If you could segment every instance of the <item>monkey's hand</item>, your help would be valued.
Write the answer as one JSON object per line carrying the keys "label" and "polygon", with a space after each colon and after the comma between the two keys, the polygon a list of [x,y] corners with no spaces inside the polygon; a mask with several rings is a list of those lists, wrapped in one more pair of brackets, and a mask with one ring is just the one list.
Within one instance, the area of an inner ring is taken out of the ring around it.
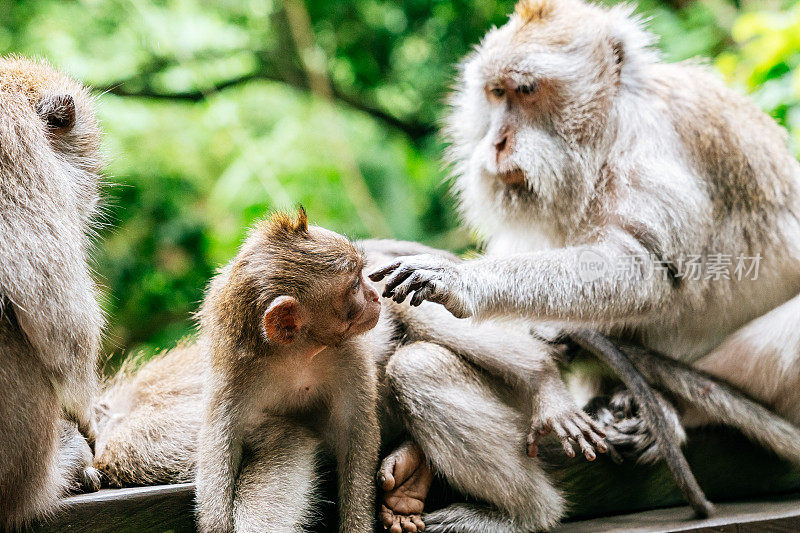
{"label": "monkey's hand", "polygon": [[[643,464],[654,464],[662,458],[661,453],[646,421],[641,417],[638,404],[628,389],[622,389],[615,392],[611,397],[605,396],[593,398],[586,407],[588,411],[594,413],[597,422],[605,432],[610,454],[615,461],[631,460]],[[667,419],[676,435],[680,445],[686,441],[686,434],[676,408],[662,396],[654,391]]]}
{"label": "monkey's hand", "polygon": [[470,308],[468,295],[462,272],[463,266],[440,256],[426,254],[398,258],[393,262],[377,269],[369,274],[369,278],[376,282],[386,279],[383,296],[392,298],[396,302],[401,303],[413,292],[410,302],[412,306],[418,306],[426,300],[441,304],[451,313],[458,318],[466,318],[473,314]]}
{"label": "monkey's hand", "polygon": [[421,517],[424,507],[424,503],[433,478],[433,473],[422,452],[412,441],[406,441],[382,461],[378,474],[378,483],[384,492],[380,513],[380,519],[385,529],[392,533],[415,533],[424,531],[425,525]]}
{"label": "monkey's hand", "polygon": [[568,457],[576,457],[572,443],[576,443],[587,460],[592,461],[596,458],[595,450],[601,454],[609,450],[605,440],[605,432],[588,414],[573,404],[566,407],[549,409],[544,412],[540,411],[533,417],[527,440],[527,456],[536,457],[538,453],[538,445],[541,438],[554,431],[561,444]]}

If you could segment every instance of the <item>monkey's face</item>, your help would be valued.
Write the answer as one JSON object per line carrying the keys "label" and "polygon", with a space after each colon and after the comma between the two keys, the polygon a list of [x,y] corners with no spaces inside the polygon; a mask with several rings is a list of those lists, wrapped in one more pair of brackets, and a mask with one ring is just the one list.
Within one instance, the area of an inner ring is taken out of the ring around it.
{"label": "monkey's face", "polygon": [[584,195],[587,179],[594,179],[603,160],[609,134],[610,113],[616,89],[617,61],[611,41],[603,33],[605,11],[580,3],[531,0],[521,3],[506,25],[489,32],[480,46],[466,60],[451,100],[452,108],[446,129],[451,143],[449,153],[457,179],[456,188],[468,219],[480,227],[485,219],[495,218],[499,203],[503,213],[523,213],[564,207],[564,200]]}
{"label": "monkey's face", "polygon": [[362,271],[352,273],[342,274],[327,284],[327,296],[320,305],[315,306],[315,317],[310,321],[311,327],[310,335],[324,345],[334,345],[349,337],[361,334],[375,327],[378,321],[381,307],[379,295],[376,290],[364,276]]}

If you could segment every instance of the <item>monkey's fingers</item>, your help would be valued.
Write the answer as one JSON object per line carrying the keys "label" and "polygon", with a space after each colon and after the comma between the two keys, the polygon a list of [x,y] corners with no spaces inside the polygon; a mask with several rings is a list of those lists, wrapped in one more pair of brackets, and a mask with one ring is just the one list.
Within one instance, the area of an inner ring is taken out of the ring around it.
{"label": "monkey's fingers", "polygon": [[570,437],[568,432],[561,423],[554,423],[553,428],[567,456],[571,458],[575,458],[575,452],[570,441]]}
{"label": "monkey's fingers", "polygon": [[578,444],[582,452],[588,461],[592,461],[596,459],[596,454],[592,446],[588,442],[584,436],[583,432],[576,422],[572,419],[568,419],[563,423],[571,439]]}
{"label": "monkey's fingers", "polygon": [[398,303],[402,303],[410,292],[417,291],[428,283],[428,278],[420,271],[416,271],[394,290],[393,300]]}
{"label": "monkey's fingers", "polygon": [[580,412],[574,421],[576,423],[586,439],[588,439],[595,450],[600,453],[605,453],[607,450],[607,446],[604,439],[605,435],[604,431],[598,427],[591,418],[585,412]]}
{"label": "monkey's fingers", "polygon": [[422,516],[416,515],[411,515],[411,519],[412,521],[416,526],[418,531],[420,532],[424,531],[426,526],[421,517]]}
{"label": "monkey's fingers", "polygon": [[602,437],[606,437],[605,430],[600,425],[600,423],[587,413],[584,411],[580,411],[579,416],[590,428],[593,432]]}
{"label": "monkey's fingers", "polygon": [[387,275],[399,267],[403,263],[399,259],[389,264],[379,268],[367,275],[372,281],[376,282],[380,281]]}
{"label": "monkey's fingers", "polygon": [[427,284],[415,292],[415,293],[410,302],[410,305],[415,306],[419,306],[423,302],[432,298],[434,292],[434,288],[431,284]]}
{"label": "monkey's fingers", "polygon": [[386,280],[383,293],[383,297],[393,297],[395,294],[395,289],[400,285],[416,271],[414,269],[407,266],[401,266],[389,276]]}

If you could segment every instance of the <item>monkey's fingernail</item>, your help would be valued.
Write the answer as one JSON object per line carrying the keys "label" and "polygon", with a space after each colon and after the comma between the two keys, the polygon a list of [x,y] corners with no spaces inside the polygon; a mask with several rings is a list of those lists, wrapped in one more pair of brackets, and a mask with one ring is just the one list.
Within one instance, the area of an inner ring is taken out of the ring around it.
{"label": "monkey's fingernail", "polygon": [[587,451],[585,454],[586,459],[590,461],[594,461],[596,459],[596,455],[594,453]]}
{"label": "monkey's fingernail", "polygon": [[597,449],[600,453],[606,453],[608,450],[608,448],[605,443],[604,443],[601,442],[596,445]]}

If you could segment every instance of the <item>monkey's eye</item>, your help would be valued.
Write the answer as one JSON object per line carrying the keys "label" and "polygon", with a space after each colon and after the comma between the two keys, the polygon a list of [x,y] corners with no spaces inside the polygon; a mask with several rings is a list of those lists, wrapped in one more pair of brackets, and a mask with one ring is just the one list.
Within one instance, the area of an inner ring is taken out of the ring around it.
{"label": "monkey's eye", "polygon": [[537,87],[535,83],[531,83],[524,85],[520,85],[517,90],[522,94],[525,95],[529,95],[535,92]]}
{"label": "monkey's eye", "polygon": [[494,87],[488,90],[494,97],[498,98],[502,98],[505,94],[505,89],[501,87]]}

